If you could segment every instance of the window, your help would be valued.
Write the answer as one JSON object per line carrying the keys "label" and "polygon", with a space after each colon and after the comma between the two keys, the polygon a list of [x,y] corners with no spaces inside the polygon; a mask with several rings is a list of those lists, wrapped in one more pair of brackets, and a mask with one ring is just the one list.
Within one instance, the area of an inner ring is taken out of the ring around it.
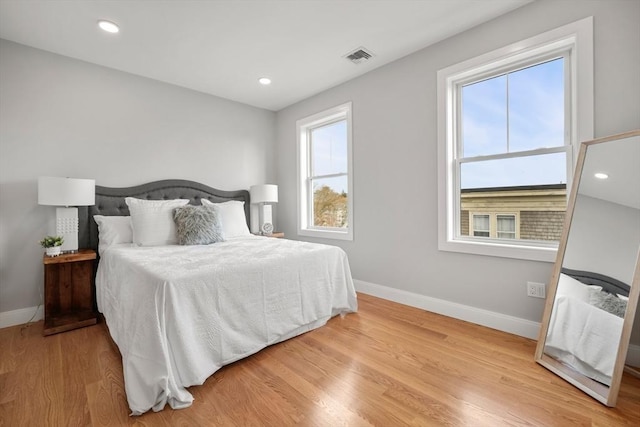
{"label": "window", "polygon": [[519,227],[517,227],[518,215],[514,214],[498,214],[476,213],[471,213],[471,219],[472,229],[470,235],[476,237],[481,237],[505,239],[514,239],[519,238]]}
{"label": "window", "polygon": [[353,240],[353,197],[351,173],[351,103],[347,103],[297,121],[299,177],[298,188],[299,199],[298,206],[298,233],[301,235],[349,240]]}
{"label": "window", "polygon": [[496,223],[497,227],[497,237],[504,239],[516,239],[516,215],[497,215],[497,219]]}
{"label": "window", "polygon": [[490,215],[473,215],[473,236],[480,237],[490,237]]}
{"label": "window", "polygon": [[443,250],[537,260],[553,261],[561,233],[573,165],[579,142],[593,138],[593,72],[592,17],[583,20],[447,68],[438,72],[439,248]]}

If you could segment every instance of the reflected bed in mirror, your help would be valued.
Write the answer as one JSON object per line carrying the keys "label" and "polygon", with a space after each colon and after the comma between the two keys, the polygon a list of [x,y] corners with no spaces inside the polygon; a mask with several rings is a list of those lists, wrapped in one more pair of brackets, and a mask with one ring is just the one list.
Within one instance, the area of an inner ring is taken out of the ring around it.
{"label": "reflected bed in mirror", "polygon": [[605,385],[610,386],[616,359],[616,352],[622,331],[623,321],[630,286],[611,278],[597,273],[583,271],[577,272],[567,269],[562,269],[559,279],[551,318],[545,344],[545,353],[578,372]]}
{"label": "reflected bed in mirror", "polygon": [[615,406],[638,300],[640,275],[639,253],[640,247],[640,130],[623,134],[587,142],[581,145],[562,238],[551,280],[536,353],[536,361],[604,404]]}

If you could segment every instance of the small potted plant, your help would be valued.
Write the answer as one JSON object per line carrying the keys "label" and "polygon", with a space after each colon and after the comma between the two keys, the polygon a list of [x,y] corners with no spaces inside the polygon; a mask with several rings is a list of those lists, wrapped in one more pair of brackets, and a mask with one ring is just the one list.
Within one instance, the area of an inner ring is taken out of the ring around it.
{"label": "small potted plant", "polygon": [[62,236],[47,236],[40,241],[40,245],[45,249],[47,256],[56,256],[60,255],[61,251],[61,245],[63,244],[64,240]]}

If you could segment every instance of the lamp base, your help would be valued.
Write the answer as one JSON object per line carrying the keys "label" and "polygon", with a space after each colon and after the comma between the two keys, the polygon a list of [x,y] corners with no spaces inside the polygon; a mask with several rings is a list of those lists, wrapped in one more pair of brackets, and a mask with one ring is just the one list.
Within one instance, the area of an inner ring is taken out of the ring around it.
{"label": "lamp base", "polygon": [[75,207],[67,207],[65,208],[56,208],[56,234],[63,237],[64,241],[61,249],[63,253],[74,253],[78,251],[78,209]]}
{"label": "lamp base", "polygon": [[265,204],[261,204],[260,208],[259,223],[259,231],[261,235],[269,236],[273,233],[272,212],[272,206]]}

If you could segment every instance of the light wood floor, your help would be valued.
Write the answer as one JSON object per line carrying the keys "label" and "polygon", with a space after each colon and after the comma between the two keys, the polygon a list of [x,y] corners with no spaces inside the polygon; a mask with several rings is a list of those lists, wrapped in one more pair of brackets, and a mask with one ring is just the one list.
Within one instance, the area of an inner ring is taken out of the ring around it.
{"label": "light wood floor", "polygon": [[360,294],[360,313],[332,319],[327,326],[269,348],[218,371],[202,385],[189,388],[196,400],[191,408],[175,411],[171,409],[130,418],[124,390],[120,355],[103,324],[47,337],[42,336],[42,322],[0,330],[0,426],[86,426],[90,425],[199,426],[301,425],[306,426],[446,426],[501,426],[505,425],[562,426],[574,425],[588,426],[640,425],[640,379],[625,375],[617,408],[607,408],[533,362],[534,341]]}

